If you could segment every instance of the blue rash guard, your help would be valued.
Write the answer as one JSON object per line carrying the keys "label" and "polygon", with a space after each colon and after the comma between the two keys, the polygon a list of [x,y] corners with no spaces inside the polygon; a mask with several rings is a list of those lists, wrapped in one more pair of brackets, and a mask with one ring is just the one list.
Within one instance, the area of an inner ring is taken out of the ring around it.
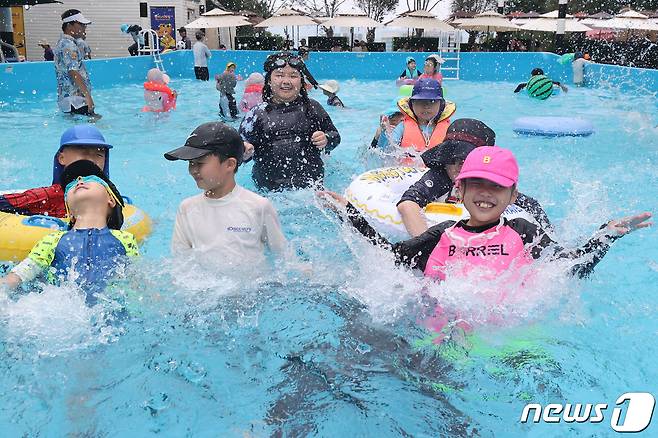
{"label": "blue rash guard", "polygon": [[88,305],[94,305],[97,301],[96,294],[103,291],[109,279],[125,266],[126,256],[134,257],[139,255],[137,243],[133,235],[124,231],[112,230],[106,227],[101,229],[74,229],[67,232],[59,231],[48,235],[41,239],[33,248],[27,258],[11,270],[25,281],[29,281],[35,278],[40,273],[46,271],[47,279],[49,283],[57,285],[64,280],[71,280],[86,292],[86,301]]}

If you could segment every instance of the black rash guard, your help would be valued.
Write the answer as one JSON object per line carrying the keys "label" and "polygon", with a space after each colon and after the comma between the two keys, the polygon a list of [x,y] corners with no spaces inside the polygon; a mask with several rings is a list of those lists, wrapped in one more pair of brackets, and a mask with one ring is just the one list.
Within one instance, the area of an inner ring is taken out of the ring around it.
{"label": "black rash guard", "polygon": [[312,132],[321,131],[326,134],[328,143],[323,151],[329,152],[340,143],[340,136],[331,119],[320,103],[312,99],[305,100],[301,97],[291,103],[263,103],[253,108],[246,116],[240,126],[240,134],[244,140],[254,145],[253,166],[252,176],[257,187],[272,190],[308,187],[323,180],[324,170],[321,151],[311,143]]}
{"label": "black rash guard", "polygon": [[[622,236],[616,235],[608,235],[601,231],[605,228],[607,224],[602,225],[597,233],[579,248],[568,250],[561,247],[541,228],[521,218],[509,220],[504,219],[504,224],[518,233],[526,248],[528,248],[533,259],[538,259],[545,251],[553,251],[551,259],[566,258],[580,261],[572,269],[572,273],[581,278],[587,277],[607,252],[611,243]],[[429,257],[441,238],[446,229],[454,225],[455,221],[448,221],[435,225],[420,235],[405,241],[392,244],[375,230],[352,204],[347,205],[347,217],[353,227],[363,235],[372,243],[383,247],[393,252],[397,263],[424,271]],[[498,225],[499,221],[480,227],[471,227],[466,224],[466,219],[458,222],[456,226],[461,227],[470,232],[479,233]]]}

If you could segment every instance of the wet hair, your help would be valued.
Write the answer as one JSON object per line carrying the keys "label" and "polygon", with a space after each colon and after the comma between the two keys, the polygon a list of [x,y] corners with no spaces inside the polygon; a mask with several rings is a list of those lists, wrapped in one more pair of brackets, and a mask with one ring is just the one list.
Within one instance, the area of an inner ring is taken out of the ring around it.
{"label": "wet hair", "polygon": [[[68,10],[67,10],[61,14],[61,19],[63,20],[74,15],[81,13],[81,11],[76,9],[70,9]],[[76,22],[68,22],[66,23],[62,23],[61,27],[63,32],[64,32],[69,24],[72,24]]]}
{"label": "wet hair", "polygon": [[230,158],[234,158],[236,161],[236,165],[234,169],[234,174],[237,174],[238,169],[241,163],[241,160],[236,159],[235,157],[231,157],[221,154],[217,152],[211,152],[211,153],[207,155],[213,155],[217,157],[221,165],[223,163]]}
{"label": "wet hair", "polygon": [[531,75],[534,76],[540,75],[544,75],[544,71],[540,68],[536,68],[531,71]]}
{"label": "wet hair", "polygon": [[426,58],[425,61],[425,62],[430,61],[433,65],[434,69],[436,69],[438,65],[438,61],[433,57],[429,56],[431,57]]}
{"label": "wet hair", "polygon": [[204,35],[205,34],[201,31],[197,31],[195,34],[195,38],[199,41],[201,41],[203,39]]}
{"label": "wet hair", "polygon": [[[308,94],[306,88],[306,76],[311,74],[309,73],[301,57],[290,52],[280,52],[268,56],[263,66],[265,73],[266,71],[264,86],[262,92],[262,97],[264,102],[271,103],[273,97],[273,93],[271,87],[271,75],[276,69],[285,67],[287,65],[295,69],[300,73],[301,79],[301,84],[300,95],[304,104],[309,102]],[[277,65],[279,60],[287,61],[282,65]],[[316,85],[312,83],[316,80],[311,77],[309,80],[314,86]],[[295,60],[292,64],[288,61]]]}

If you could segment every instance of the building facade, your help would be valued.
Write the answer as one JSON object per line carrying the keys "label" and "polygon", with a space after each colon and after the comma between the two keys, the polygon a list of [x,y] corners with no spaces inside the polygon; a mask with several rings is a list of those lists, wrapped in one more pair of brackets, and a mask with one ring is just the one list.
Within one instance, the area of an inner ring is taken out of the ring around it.
{"label": "building facade", "polygon": [[[129,56],[127,49],[133,42],[132,38],[120,30],[121,24],[138,24],[144,28],[151,28],[152,19],[158,24],[156,31],[171,32],[173,38],[179,39],[176,29],[196,19],[200,14],[200,6],[206,3],[200,0],[113,0],[109,1],[89,0],[67,0],[62,4],[45,4],[31,7],[24,12],[24,20],[26,55],[29,61],[43,60],[43,50],[36,44],[41,40],[46,40],[54,47],[61,35],[61,13],[68,9],[79,9],[92,23],[87,30],[87,42],[91,48],[93,58]],[[163,23],[162,16],[172,15],[173,11],[173,27]],[[142,17],[140,13],[146,12],[146,17]],[[189,34],[193,39],[193,31]],[[139,4],[145,4],[145,8]]]}

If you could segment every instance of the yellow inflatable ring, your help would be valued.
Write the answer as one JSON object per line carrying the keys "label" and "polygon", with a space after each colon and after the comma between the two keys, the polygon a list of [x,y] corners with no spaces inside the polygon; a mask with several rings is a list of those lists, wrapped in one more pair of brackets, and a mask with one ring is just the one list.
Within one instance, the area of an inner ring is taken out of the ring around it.
{"label": "yellow inflatable ring", "polygon": [[[54,231],[67,229],[68,219],[40,215],[28,216],[0,212],[0,261],[20,261],[26,257],[34,245],[44,236]],[[152,228],[152,222],[150,218],[144,211],[132,204],[130,198],[124,197],[126,204],[123,210],[124,220],[122,230],[131,232],[140,244],[151,232]]]}

